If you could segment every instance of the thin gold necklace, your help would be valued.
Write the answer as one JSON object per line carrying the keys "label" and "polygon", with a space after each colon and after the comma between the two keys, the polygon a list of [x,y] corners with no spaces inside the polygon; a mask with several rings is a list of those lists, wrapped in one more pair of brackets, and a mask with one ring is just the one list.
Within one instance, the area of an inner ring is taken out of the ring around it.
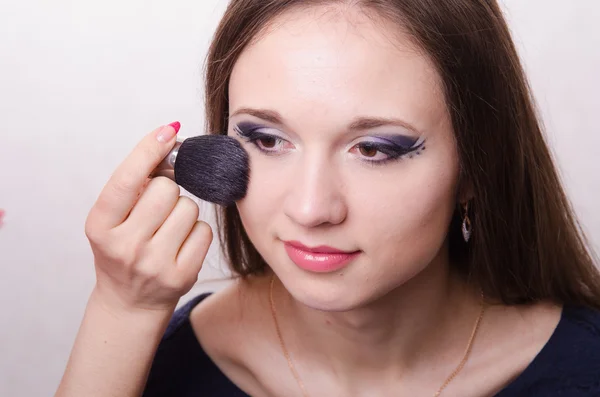
{"label": "thin gold necklace", "polygon": [[[295,367],[284,341],[277,317],[277,314],[273,297],[273,287],[275,278],[275,274],[273,274],[270,281],[269,295],[271,311],[276,331],[282,351],[287,361],[288,366],[298,385],[302,393],[303,397],[309,397],[305,387]],[[472,349],[472,345],[482,320],[485,310],[484,297],[482,292],[481,295],[481,309],[478,317],[476,321],[469,340],[464,354],[462,360],[433,396],[434,397],[439,397],[441,393],[463,368],[467,361]]]}

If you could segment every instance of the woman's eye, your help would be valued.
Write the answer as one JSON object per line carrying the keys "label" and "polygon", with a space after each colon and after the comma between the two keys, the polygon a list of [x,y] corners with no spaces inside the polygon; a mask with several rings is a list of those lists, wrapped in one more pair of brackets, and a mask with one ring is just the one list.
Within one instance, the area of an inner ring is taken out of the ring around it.
{"label": "woman's eye", "polygon": [[372,162],[386,161],[394,157],[398,157],[401,153],[397,153],[392,149],[385,146],[379,145],[369,142],[363,142],[354,146],[351,150],[355,152],[357,155],[365,160]]}
{"label": "woman's eye", "polygon": [[360,145],[359,146],[359,151],[361,155],[371,158],[376,156],[379,151],[375,146],[368,144],[362,144]]}
{"label": "woman's eye", "polygon": [[400,159],[413,153],[419,154],[425,140],[424,137],[418,139],[414,139],[402,136],[394,136],[396,137],[386,138],[374,137],[372,140],[360,142],[353,146],[351,150],[353,152],[364,161],[374,164],[383,164],[389,161]]}
{"label": "woman's eye", "polygon": [[270,154],[276,154],[286,149],[286,145],[287,141],[280,137],[262,132],[261,130],[266,129],[263,127],[252,126],[244,126],[243,130],[240,126],[234,126],[234,131],[242,138],[255,146],[261,151]]}
{"label": "woman's eye", "polygon": [[276,154],[284,152],[286,149],[290,149],[290,144],[285,140],[276,136],[261,133],[257,133],[257,135],[248,141],[254,144],[260,151],[270,154]]}
{"label": "woman's eye", "polygon": [[280,144],[281,139],[276,138],[271,136],[267,136],[259,138],[255,141],[261,148],[266,149],[271,149],[275,148],[278,144]]}

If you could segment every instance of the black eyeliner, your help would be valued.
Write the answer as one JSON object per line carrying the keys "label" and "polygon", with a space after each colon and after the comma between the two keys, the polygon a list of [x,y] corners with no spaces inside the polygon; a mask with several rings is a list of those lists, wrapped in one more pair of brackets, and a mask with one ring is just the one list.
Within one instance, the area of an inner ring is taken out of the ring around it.
{"label": "black eyeliner", "polygon": [[246,125],[245,128],[238,124],[233,127],[234,131],[242,138],[248,141],[252,142],[262,138],[270,138],[277,139],[278,137],[268,134],[257,132],[257,130],[264,127],[257,125]]}

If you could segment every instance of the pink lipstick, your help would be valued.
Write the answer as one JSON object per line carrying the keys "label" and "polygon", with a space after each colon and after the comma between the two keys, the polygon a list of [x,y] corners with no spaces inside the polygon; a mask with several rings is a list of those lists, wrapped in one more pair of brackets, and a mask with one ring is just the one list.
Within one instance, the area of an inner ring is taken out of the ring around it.
{"label": "pink lipstick", "polygon": [[326,246],[308,247],[296,241],[284,241],[285,250],[292,261],[299,267],[308,271],[324,273],[338,270],[344,267],[359,255],[361,251],[343,251],[332,247]]}

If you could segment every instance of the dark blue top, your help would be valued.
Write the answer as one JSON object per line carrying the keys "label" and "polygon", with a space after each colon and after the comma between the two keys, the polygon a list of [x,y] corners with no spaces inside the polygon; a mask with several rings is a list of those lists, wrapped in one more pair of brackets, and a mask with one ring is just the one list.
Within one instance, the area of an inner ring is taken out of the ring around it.
{"label": "dark blue top", "polygon": [[[560,321],[550,339],[533,361],[518,378],[494,397],[583,397],[600,396],[600,312],[586,308],[566,305],[563,310]],[[175,312],[156,353],[143,397],[249,397],[225,376],[203,350],[194,333],[189,318],[190,311],[209,294],[202,294],[191,300]]]}

